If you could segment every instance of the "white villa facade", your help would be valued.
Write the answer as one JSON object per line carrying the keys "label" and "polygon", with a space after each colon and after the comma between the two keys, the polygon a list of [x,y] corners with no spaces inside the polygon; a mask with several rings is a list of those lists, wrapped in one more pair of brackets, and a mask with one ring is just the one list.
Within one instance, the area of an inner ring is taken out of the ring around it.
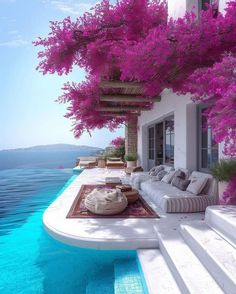
{"label": "white villa facade", "polygon": [[[137,151],[139,159],[139,164],[143,166],[146,171],[154,166],[162,163],[172,165],[176,168],[180,167],[199,171],[208,172],[210,165],[215,163],[223,156],[222,151],[222,146],[214,143],[211,137],[211,130],[206,130],[202,127],[204,124],[204,118],[202,114],[203,107],[193,103],[188,95],[183,96],[179,96],[173,93],[171,89],[165,89],[161,95],[161,101],[155,103],[153,109],[149,111],[142,111],[137,123]],[[196,13],[201,10],[205,3],[210,3],[210,1],[204,0],[168,0],[168,9],[169,17],[177,18],[183,16],[186,11],[195,10]],[[227,0],[219,0],[218,2],[220,11],[223,12]]]}

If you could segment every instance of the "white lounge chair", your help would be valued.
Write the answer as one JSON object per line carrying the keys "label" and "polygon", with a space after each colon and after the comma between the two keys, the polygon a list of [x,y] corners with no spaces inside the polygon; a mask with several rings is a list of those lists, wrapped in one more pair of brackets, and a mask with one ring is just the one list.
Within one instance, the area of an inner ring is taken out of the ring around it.
{"label": "white lounge chair", "polygon": [[95,167],[97,164],[97,158],[95,157],[81,157],[77,158],[77,166],[81,167],[92,168],[90,167]]}

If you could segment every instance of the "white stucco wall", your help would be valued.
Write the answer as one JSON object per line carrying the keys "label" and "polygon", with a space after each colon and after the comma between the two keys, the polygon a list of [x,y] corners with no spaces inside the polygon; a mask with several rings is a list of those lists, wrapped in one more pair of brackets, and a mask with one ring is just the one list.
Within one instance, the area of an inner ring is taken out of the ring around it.
{"label": "white stucco wall", "polygon": [[168,14],[169,18],[172,18],[176,19],[180,17],[183,17],[186,11],[192,11],[196,13],[197,15],[199,7],[199,1],[197,0],[168,0]]}
{"label": "white stucco wall", "polygon": [[[173,18],[176,19],[180,17],[184,16],[185,12],[188,11],[193,11],[197,15],[200,9],[200,1],[198,0],[168,0],[168,14],[169,18]],[[226,4],[228,0],[219,0],[219,11],[224,14],[224,10],[226,6]]]}
{"label": "white stucco wall", "polygon": [[174,151],[175,163],[175,167],[179,167],[188,168],[192,170],[196,169],[197,162],[196,153],[197,136],[196,117],[196,105],[192,103],[189,96],[178,96],[171,91],[167,89],[163,91],[161,102],[155,103],[153,109],[150,111],[143,111],[138,120],[138,152],[140,163],[147,171],[148,167],[148,126],[162,120],[167,116],[174,114],[175,128],[175,147]]}
{"label": "white stucco wall", "polygon": [[196,13],[194,14],[198,14],[199,8],[199,0],[186,0],[186,10],[188,11],[192,11]]}
{"label": "white stucco wall", "polygon": [[168,0],[168,16],[173,18],[176,19],[180,17],[184,16],[186,9],[186,0],[177,0],[179,1],[173,0]]}
{"label": "white stucco wall", "polygon": [[219,0],[219,11],[224,14],[224,10],[226,6],[226,4],[228,0]]}

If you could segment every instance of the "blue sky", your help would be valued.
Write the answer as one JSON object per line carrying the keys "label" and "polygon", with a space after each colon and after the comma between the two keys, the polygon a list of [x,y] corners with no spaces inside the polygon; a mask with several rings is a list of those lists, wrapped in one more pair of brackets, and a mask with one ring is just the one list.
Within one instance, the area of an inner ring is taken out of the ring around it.
{"label": "blue sky", "polygon": [[112,133],[105,129],[92,131],[92,138],[87,134],[83,135],[80,139],[74,139],[71,129],[71,121],[63,117],[66,111],[66,105],[61,105],[55,102],[55,99],[62,93],[61,88],[64,82],[73,80],[79,82],[84,79],[84,72],[80,69],[75,69],[73,73],[69,76],[60,77],[56,75],[48,75],[44,76],[35,70],[38,62],[37,57],[38,48],[33,47],[32,42],[39,36],[46,36],[49,30],[49,20],[60,20],[69,15],[75,18],[77,16],[90,8],[96,2],[83,0],[79,1],[73,0],[0,0],[0,83],[1,87],[0,98],[0,150],[3,149],[23,147],[46,144],[63,143],[104,147],[108,145],[111,140],[117,136],[124,136],[124,130],[122,128]]}

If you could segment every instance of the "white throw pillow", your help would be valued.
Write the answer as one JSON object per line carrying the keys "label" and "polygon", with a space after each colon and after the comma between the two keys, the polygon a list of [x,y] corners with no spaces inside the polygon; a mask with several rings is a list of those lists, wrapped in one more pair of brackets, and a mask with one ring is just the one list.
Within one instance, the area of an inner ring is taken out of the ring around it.
{"label": "white throw pillow", "polygon": [[162,170],[157,173],[158,174],[154,176],[150,176],[152,181],[161,181],[163,177],[167,174],[167,172],[163,170]]}
{"label": "white throw pillow", "polygon": [[169,182],[170,184],[174,176],[175,172],[176,171],[169,171],[161,180],[161,181],[169,184]]}
{"label": "white throw pillow", "polygon": [[164,170],[164,167],[161,165],[157,166],[156,166],[152,168],[149,172],[149,175],[152,176],[156,176],[160,171]]}
{"label": "white throw pillow", "polygon": [[200,194],[204,188],[208,180],[208,178],[204,177],[196,177],[192,178],[190,183],[187,188],[186,191],[190,192],[196,195]]}

